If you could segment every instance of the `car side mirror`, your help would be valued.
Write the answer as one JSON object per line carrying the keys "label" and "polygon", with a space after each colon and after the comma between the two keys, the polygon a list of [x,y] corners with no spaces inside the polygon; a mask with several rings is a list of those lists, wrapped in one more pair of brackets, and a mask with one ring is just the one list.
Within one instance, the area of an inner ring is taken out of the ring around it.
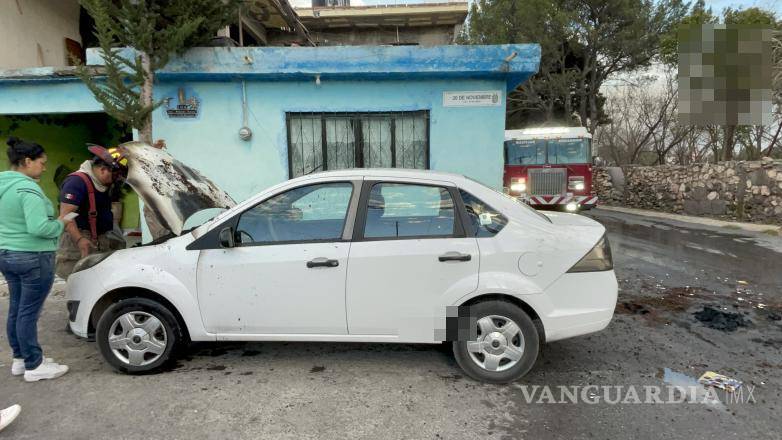
{"label": "car side mirror", "polygon": [[219,233],[218,240],[221,248],[231,248],[235,247],[235,244],[233,228],[227,227],[222,229]]}

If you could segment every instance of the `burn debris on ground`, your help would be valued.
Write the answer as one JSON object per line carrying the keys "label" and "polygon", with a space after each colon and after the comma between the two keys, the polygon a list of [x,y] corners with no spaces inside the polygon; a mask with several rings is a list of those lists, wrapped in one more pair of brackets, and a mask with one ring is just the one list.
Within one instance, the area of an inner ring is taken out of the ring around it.
{"label": "burn debris on ground", "polygon": [[751,322],[739,313],[734,313],[721,311],[709,306],[704,306],[702,311],[692,313],[695,318],[706,326],[710,328],[726,332],[731,332],[736,330],[740,327],[747,327]]}
{"label": "burn debris on ground", "polygon": [[626,314],[645,315],[651,312],[643,305],[631,302],[622,302],[617,304],[616,309],[617,313]]}

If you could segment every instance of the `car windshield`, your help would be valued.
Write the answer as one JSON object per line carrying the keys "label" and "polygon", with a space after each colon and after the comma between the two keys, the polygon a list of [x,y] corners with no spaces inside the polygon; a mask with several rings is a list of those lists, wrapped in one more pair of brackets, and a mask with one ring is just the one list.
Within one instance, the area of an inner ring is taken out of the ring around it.
{"label": "car windshield", "polygon": [[579,164],[588,163],[590,159],[590,140],[585,138],[546,139],[512,140],[506,141],[505,145],[506,165],[533,165],[556,164]]}
{"label": "car windshield", "polygon": [[227,210],[223,208],[206,208],[208,209],[203,209],[196,212],[187,218],[183,225],[183,231],[191,230],[206,223],[206,222],[210,221]]}
{"label": "car windshield", "polygon": [[545,140],[512,140],[506,142],[506,163],[509,165],[541,165],[546,163],[546,150]]}
{"label": "car windshield", "polygon": [[589,139],[579,138],[564,139],[550,140],[547,142],[548,152],[548,162],[551,164],[581,164],[589,162]]}

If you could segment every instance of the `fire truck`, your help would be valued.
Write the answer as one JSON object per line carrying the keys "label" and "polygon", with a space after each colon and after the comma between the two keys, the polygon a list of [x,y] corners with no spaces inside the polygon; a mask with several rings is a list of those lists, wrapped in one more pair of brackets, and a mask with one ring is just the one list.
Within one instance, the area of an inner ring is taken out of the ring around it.
{"label": "fire truck", "polygon": [[593,193],[592,182],[592,167],[591,134],[583,127],[546,127],[515,130],[506,130],[505,135],[505,149],[504,188],[507,193],[537,208],[557,208],[573,211],[590,209],[598,203],[598,197]]}

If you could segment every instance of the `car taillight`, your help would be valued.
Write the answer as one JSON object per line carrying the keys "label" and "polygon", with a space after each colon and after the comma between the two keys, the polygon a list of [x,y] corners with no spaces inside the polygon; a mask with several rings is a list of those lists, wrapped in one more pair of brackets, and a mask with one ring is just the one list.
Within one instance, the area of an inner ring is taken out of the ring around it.
{"label": "car taillight", "polygon": [[568,189],[571,190],[580,191],[585,189],[585,181],[583,176],[570,176],[568,179]]}
{"label": "car taillight", "polygon": [[526,178],[522,177],[512,177],[510,181],[510,195],[518,195],[522,193],[526,192]]}
{"label": "car taillight", "polygon": [[607,237],[604,235],[594,247],[590,251],[587,255],[586,255],[567,272],[569,273],[604,271],[613,269],[613,264],[611,250]]}

